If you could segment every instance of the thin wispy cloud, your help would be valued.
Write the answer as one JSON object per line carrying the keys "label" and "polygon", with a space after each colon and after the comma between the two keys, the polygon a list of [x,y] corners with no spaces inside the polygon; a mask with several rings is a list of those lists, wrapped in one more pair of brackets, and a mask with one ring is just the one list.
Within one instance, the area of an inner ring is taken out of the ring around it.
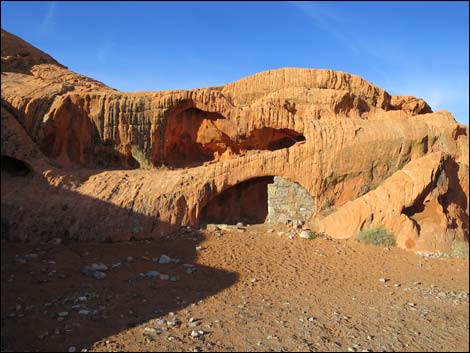
{"label": "thin wispy cloud", "polygon": [[[436,72],[423,71],[423,67],[427,67],[422,57],[415,55],[408,50],[394,36],[384,37],[379,41],[369,40],[371,39],[357,34],[367,32],[367,30],[359,28],[356,30],[347,26],[348,20],[346,11],[335,11],[334,7],[328,6],[319,2],[308,2],[294,1],[288,3],[306,16],[311,19],[314,26],[337,42],[341,47],[343,51],[349,51],[349,55],[362,58],[367,62],[368,77],[364,77],[393,94],[404,95],[409,95],[425,99],[434,111],[444,109],[451,111],[461,121],[468,121],[468,73],[461,75],[440,74]],[[453,108],[466,101],[466,107],[457,110]],[[341,55],[340,50],[336,55]]]}
{"label": "thin wispy cloud", "polygon": [[[319,3],[298,1],[293,1],[288,3],[312,19],[314,25],[322,31],[334,38],[345,48],[357,56],[362,56],[366,55],[374,58],[379,62],[387,62],[396,65],[401,65],[405,63],[403,56],[398,48],[392,47],[388,44],[379,46],[375,43],[372,44],[358,36],[354,35],[350,28],[344,28],[344,19],[334,12]],[[370,68],[377,74],[386,78],[386,74],[381,65],[376,65],[372,64]]]}
{"label": "thin wispy cloud", "polygon": [[291,2],[287,2],[314,20],[314,23],[318,28],[334,37],[341,42],[348,48],[356,54],[360,54],[360,50],[354,40],[343,31],[341,30],[339,25],[340,19],[333,13],[322,7],[318,4],[310,2],[295,1]]}
{"label": "thin wispy cloud", "polygon": [[54,19],[56,11],[56,3],[57,2],[53,1],[48,3],[47,11],[40,25],[40,29],[41,33],[45,34],[49,34],[52,30],[54,22]]}

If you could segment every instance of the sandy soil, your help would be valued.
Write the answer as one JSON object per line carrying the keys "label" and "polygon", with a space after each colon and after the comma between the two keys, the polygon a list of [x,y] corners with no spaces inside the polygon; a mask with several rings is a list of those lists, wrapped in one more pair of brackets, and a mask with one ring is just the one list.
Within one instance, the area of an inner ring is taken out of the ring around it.
{"label": "sandy soil", "polygon": [[[248,226],[246,231],[192,231],[161,240],[116,243],[24,244],[2,242],[1,351],[81,351],[323,351],[469,351],[469,261],[460,259],[431,259],[398,249],[386,249],[363,245],[353,241],[289,239],[267,230],[267,225]],[[98,262],[110,265],[122,263],[107,271],[106,279],[97,280],[79,272],[82,267]],[[152,270],[178,277],[175,282],[141,275]],[[163,254],[182,260],[179,264],[160,264],[155,261]],[[191,272],[185,264],[194,264],[195,272]]]}

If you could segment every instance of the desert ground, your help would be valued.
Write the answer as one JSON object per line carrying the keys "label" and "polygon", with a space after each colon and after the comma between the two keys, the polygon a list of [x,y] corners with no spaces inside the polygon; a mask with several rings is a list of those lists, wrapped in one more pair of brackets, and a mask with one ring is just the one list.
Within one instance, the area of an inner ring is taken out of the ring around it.
{"label": "desert ground", "polygon": [[[467,351],[469,344],[469,261],[464,259],[431,258],[396,248],[385,248],[361,244],[354,240],[335,240],[319,237],[313,240],[288,237],[288,226],[272,228],[265,224],[212,230],[182,229],[178,236],[157,240],[130,241],[118,243],[49,242],[34,245],[2,241],[2,305],[2,351],[326,351]],[[99,280],[81,273],[81,269],[94,263],[107,265],[106,278]],[[161,255],[168,255],[172,263],[159,263]],[[162,278],[151,271],[169,275],[170,279]]]}

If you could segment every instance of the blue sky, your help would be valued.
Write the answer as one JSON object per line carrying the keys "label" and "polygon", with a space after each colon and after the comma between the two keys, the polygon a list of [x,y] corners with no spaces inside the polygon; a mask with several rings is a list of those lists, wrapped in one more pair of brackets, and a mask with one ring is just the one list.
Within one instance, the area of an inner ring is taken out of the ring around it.
{"label": "blue sky", "polygon": [[356,74],[394,94],[411,95],[424,98],[434,110],[445,109],[453,113],[457,120],[469,124],[469,6],[467,2],[163,2],[11,2],[2,1],[1,27],[19,36],[48,53],[72,70],[92,77],[122,91],[181,89],[221,85],[260,71],[284,67],[328,68]]}

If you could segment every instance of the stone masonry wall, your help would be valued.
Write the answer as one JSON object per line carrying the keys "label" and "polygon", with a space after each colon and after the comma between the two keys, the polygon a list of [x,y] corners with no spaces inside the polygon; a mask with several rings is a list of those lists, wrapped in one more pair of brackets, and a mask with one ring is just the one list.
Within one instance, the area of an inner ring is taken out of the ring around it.
{"label": "stone masonry wall", "polygon": [[304,188],[298,184],[287,180],[281,177],[277,176],[274,179],[274,183],[268,185],[268,214],[267,219],[268,223],[277,224],[286,224],[288,220],[297,220],[307,222],[311,217],[315,210],[315,201],[311,195]]}

